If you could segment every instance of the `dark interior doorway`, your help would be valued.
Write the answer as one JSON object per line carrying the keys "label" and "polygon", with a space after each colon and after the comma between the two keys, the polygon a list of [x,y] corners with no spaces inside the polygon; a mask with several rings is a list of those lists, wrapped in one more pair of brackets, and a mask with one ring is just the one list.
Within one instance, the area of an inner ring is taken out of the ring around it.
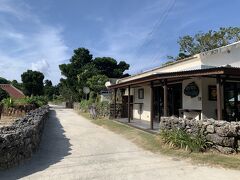
{"label": "dark interior doorway", "polygon": [[154,114],[153,120],[156,122],[160,122],[161,115],[162,117],[163,115],[163,87],[159,86],[158,87],[154,87],[153,92],[154,93],[153,98],[153,116]]}
{"label": "dark interior doorway", "polygon": [[[182,84],[180,83],[176,83],[178,84],[174,84],[168,85],[168,115],[171,116],[173,115],[179,117],[179,109],[183,108],[182,107]],[[160,122],[161,116],[163,116],[163,110],[164,100],[163,87],[159,86],[158,87],[154,87],[153,92],[154,93],[153,98],[153,111],[154,118],[153,118],[155,122]]]}
{"label": "dark interior doorway", "polygon": [[179,117],[179,109],[182,109],[182,83],[177,83],[179,84],[175,84],[169,85],[168,90],[168,99],[169,105],[168,103],[169,109],[168,113],[169,111],[169,116],[174,116],[172,115]]}
{"label": "dark interior doorway", "polygon": [[240,121],[240,82],[227,82],[225,83],[224,84],[224,119],[226,119],[228,121]]}
{"label": "dark interior doorway", "polygon": [[[124,118],[128,118],[128,96],[122,96],[122,111],[121,115],[123,115],[120,117]],[[133,97],[131,94],[130,99],[130,119],[133,119]]]}

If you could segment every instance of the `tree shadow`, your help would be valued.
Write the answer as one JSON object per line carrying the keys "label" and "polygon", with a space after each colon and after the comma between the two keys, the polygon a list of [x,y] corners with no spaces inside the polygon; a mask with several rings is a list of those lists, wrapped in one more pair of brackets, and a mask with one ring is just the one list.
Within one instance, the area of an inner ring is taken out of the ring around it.
{"label": "tree shadow", "polygon": [[54,110],[50,110],[49,117],[47,121],[46,122],[43,133],[42,138],[38,151],[34,153],[31,159],[30,160],[26,160],[18,165],[18,166],[5,170],[1,170],[0,173],[0,179],[18,179],[32,174],[36,172],[41,171],[56,163],[60,161],[65,157],[71,154],[70,152],[71,148],[70,149],[71,145],[68,138],[64,135],[64,131],[62,126],[59,120],[56,116],[56,112]]}

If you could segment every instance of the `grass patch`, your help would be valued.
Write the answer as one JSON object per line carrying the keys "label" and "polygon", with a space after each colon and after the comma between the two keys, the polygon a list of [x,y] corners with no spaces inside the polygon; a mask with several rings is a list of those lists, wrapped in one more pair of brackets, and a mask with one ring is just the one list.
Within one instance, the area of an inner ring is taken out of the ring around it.
{"label": "grass patch", "polygon": [[207,150],[208,144],[205,138],[201,133],[197,133],[196,135],[191,135],[188,133],[182,130],[174,129],[176,130],[167,130],[161,131],[160,135],[163,140],[165,144],[167,144],[172,147],[177,147],[182,149],[185,148],[185,150],[188,150],[192,152],[203,152]]}
{"label": "grass patch", "polygon": [[100,119],[92,120],[87,113],[81,113],[79,114],[88,119],[93,123],[103,127],[123,136],[133,142],[140,147],[146,150],[156,153],[160,153],[166,155],[183,159],[189,159],[196,163],[211,165],[240,170],[240,155],[226,155],[220,154],[213,152],[203,152],[205,153],[197,152],[191,152],[187,151],[177,148],[172,148],[165,144],[163,139],[159,135],[153,134],[140,130],[112,120],[104,119]]}

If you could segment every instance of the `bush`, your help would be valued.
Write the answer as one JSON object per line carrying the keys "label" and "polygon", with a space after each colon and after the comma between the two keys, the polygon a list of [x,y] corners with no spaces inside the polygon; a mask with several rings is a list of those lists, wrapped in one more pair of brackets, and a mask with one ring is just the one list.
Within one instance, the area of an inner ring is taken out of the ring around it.
{"label": "bush", "polygon": [[13,107],[14,105],[14,100],[10,99],[12,98],[7,98],[5,99],[4,99],[1,101],[4,107],[9,108],[9,107]]}
{"label": "bush", "polygon": [[89,112],[89,107],[93,105],[94,104],[95,104],[97,116],[101,117],[105,117],[109,115],[110,113],[110,104],[107,102],[99,102],[95,100],[91,99],[87,100],[82,100],[79,104],[79,110],[83,112]]}
{"label": "bush", "polygon": [[207,148],[207,142],[205,138],[202,134],[199,133],[195,135],[192,135],[182,130],[163,130],[160,134],[160,135],[165,143],[173,147],[173,146],[179,148],[184,148],[191,151],[192,152],[202,152],[206,150]]}
{"label": "bush", "polygon": [[37,106],[37,107],[41,107],[41,106],[49,104],[48,103],[48,98],[44,96],[30,96],[32,97],[27,97],[25,98],[27,103],[29,104],[33,104]]}
{"label": "bush", "polygon": [[14,99],[14,100],[10,98],[3,99],[2,102],[4,106],[4,107],[9,108],[9,107],[13,107],[21,105],[29,105],[29,104],[37,106],[35,107],[40,107],[47,104],[48,102],[46,97],[42,96],[30,96],[32,97],[27,97],[18,99]]}
{"label": "bush", "polygon": [[94,102],[90,100],[83,100],[79,103],[80,109],[80,111],[84,112],[88,112],[89,108]]}

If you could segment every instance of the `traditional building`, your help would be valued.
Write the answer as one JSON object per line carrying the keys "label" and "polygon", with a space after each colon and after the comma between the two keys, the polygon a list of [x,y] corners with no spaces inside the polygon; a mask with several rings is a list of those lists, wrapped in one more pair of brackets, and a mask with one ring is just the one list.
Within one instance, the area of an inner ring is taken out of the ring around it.
{"label": "traditional building", "polygon": [[25,96],[23,92],[12,85],[10,84],[0,84],[0,88],[7,92],[11,98],[17,99],[20,98],[24,98]]}
{"label": "traditional building", "polygon": [[[182,116],[188,118],[202,119],[207,118],[213,118],[217,120],[238,121],[240,120],[240,41],[232,44],[206,52],[200,53],[188,58],[176,61],[172,63],[138,74],[118,80],[114,85],[109,86],[109,89],[112,89],[115,95],[113,106],[114,112],[113,117],[128,118],[129,123],[133,119],[139,119],[149,121],[152,129],[154,122],[160,122],[161,116]],[[122,107],[119,112],[117,107]]]}

